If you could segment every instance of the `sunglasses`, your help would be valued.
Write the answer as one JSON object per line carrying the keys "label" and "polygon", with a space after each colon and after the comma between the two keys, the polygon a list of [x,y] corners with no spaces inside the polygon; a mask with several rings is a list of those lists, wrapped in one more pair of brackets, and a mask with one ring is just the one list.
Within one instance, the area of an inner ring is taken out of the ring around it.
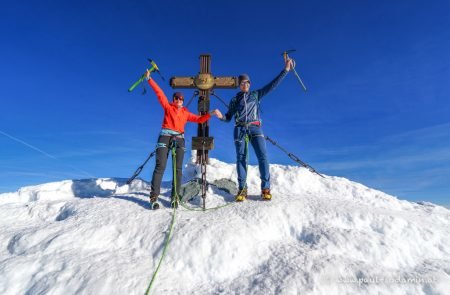
{"label": "sunglasses", "polygon": [[184,101],[184,99],[185,98],[176,96],[175,95],[174,100],[179,100]]}
{"label": "sunglasses", "polygon": [[248,81],[243,81],[239,84],[242,86],[247,85],[245,84],[250,85],[250,82]]}

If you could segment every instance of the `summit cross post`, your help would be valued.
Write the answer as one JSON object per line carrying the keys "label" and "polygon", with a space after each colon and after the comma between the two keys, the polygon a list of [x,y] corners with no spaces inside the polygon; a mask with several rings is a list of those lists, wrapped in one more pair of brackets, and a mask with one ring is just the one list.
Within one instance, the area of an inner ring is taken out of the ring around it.
{"label": "summit cross post", "polygon": [[[199,115],[203,115],[209,112],[210,108],[210,94],[213,89],[234,89],[238,87],[238,79],[234,76],[222,77],[213,75],[211,71],[211,55],[207,54],[200,54],[200,71],[197,76],[193,77],[194,76],[185,77],[177,76],[170,78],[170,86],[175,89],[183,88],[199,90],[198,111]],[[206,185],[206,166],[209,162],[209,150],[212,150],[214,146],[214,138],[209,136],[209,121],[202,124],[198,124],[198,128],[197,137],[192,137],[192,150],[197,150],[197,158],[196,163],[202,165],[202,187],[203,209],[205,209]]]}

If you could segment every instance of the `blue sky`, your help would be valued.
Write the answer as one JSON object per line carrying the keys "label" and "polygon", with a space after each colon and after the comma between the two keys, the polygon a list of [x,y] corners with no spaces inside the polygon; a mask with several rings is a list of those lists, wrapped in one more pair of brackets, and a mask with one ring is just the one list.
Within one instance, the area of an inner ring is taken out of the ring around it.
{"label": "blue sky", "polygon": [[[145,69],[147,56],[157,61],[166,79],[174,75],[195,75],[199,70],[199,54],[212,54],[212,70],[215,75],[237,75],[245,71],[252,78],[252,88],[261,87],[275,76],[283,67],[281,51],[296,48],[297,68],[309,90],[305,94],[293,75],[289,74],[278,88],[264,99],[263,106],[264,132],[306,162],[325,174],[345,177],[401,198],[416,201],[422,200],[450,205],[450,90],[448,84],[450,76],[450,1],[282,1],[263,3],[259,1],[228,2],[183,1],[10,1],[0,6],[0,109],[0,192],[14,191],[19,187],[64,179],[94,177],[129,177],[153,149],[162,119],[162,111],[151,92],[142,97],[139,88],[131,94],[126,90]],[[214,117],[211,122],[211,134],[215,137],[216,148],[210,155],[226,162],[235,162],[232,134],[233,125],[219,122]],[[269,145],[271,163],[294,164],[290,159]],[[216,92],[228,102],[235,90],[221,90]],[[141,176],[149,180],[153,167],[152,161]],[[168,95],[174,91],[156,76]],[[187,128],[188,140],[196,131],[196,125]],[[221,103],[213,99],[212,106],[226,111]],[[185,96],[190,97],[193,91],[185,91]],[[252,152],[250,161],[257,163]],[[196,111],[195,102],[189,109]]]}

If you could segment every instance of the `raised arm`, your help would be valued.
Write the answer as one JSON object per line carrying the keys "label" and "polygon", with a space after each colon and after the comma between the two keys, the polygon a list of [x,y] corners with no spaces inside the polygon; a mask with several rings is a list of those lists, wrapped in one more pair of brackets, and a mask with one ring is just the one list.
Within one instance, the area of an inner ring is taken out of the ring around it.
{"label": "raised arm", "polygon": [[255,91],[258,93],[258,99],[260,99],[278,86],[288,72],[284,68],[274,79],[262,88]]}
{"label": "raised arm", "polygon": [[159,86],[154,80],[150,78],[149,73],[148,74],[147,79],[148,83],[155,93],[159,102],[163,108],[164,109],[165,109],[170,105],[167,98],[164,93],[162,89]]}
{"label": "raised arm", "polygon": [[265,86],[258,90],[256,90],[258,95],[258,99],[260,99],[271,91],[277,87],[287,74],[292,68],[293,64],[291,59],[287,59],[285,63],[285,68],[270,82]]}

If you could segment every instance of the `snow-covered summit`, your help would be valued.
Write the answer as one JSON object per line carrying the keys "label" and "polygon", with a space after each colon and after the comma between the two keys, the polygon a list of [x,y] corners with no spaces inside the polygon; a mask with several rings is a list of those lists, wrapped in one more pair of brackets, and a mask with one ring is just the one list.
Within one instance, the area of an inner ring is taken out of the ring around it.
{"label": "snow-covered summit", "polygon": [[[209,186],[207,197],[207,208],[232,203],[224,208],[202,212],[188,211],[182,208],[178,209],[172,240],[151,292],[159,294],[447,294],[450,289],[450,210],[428,203],[417,204],[402,200],[343,178],[331,177],[322,178],[296,166],[271,165],[272,202],[259,201],[259,180],[257,167],[250,166],[248,180],[250,199],[243,203],[233,203],[233,196],[213,186]],[[169,204],[170,182],[165,182],[161,200],[162,210],[150,211],[147,204],[148,183],[136,179],[131,186],[126,184],[126,179],[87,179],[64,181],[23,188],[14,193],[0,194],[0,294],[144,294],[160,257],[172,214]],[[211,158],[207,176],[210,183],[222,179],[236,180],[235,166]],[[199,168],[190,162],[184,172],[184,181],[198,176]],[[188,206],[196,206],[201,202],[197,196]]]}

